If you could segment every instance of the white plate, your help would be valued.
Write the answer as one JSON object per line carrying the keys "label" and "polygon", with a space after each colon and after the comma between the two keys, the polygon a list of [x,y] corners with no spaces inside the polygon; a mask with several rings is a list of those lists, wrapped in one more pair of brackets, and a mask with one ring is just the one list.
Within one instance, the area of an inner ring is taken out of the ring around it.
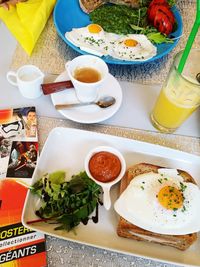
{"label": "white plate", "polygon": [[[92,105],[88,106],[78,107],[66,110],[61,110],[59,111],[62,115],[71,120],[81,123],[97,123],[105,120],[109,118],[115,114],[121,106],[122,98],[122,91],[119,82],[109,73],[108,78],[105,82],[101,87],[99,91],[99,97],[106,95],[112,96],[116,98],[116,103],[110,107],[104,109],[99,107],[96,105]],[[51,98],[54,105],[59,104],[72,103],[77,102],[77,98],[76,98],[74,89],[67,89],[57,93],[51,94]],[[60,75],[59,75],[55,81],[56,82],[67,80],[69,80],[66,70]]]}
{"label": "white plate", "polygon": [[[51,172],[62,169],[66,170],[69,176],[78,173],[84,169],[84,159],[89,150],[97,146],[112,146],[117,148],[124,156],[126,161],[127,167],[142,162],[150,163],[165,167],[182,169],[190,173],[195,179],[200,187],[200,157],[187,153],[153,144],[142,142],[120,137],[80,130],[63,128],[55,128],[50,133],[44,146],[37,166],[33,175],[32,183],[35,183],[45,172]],[[73,232],[57,231],[54,230],[55,225],[47,224],[43,222],[31,225],[25,222],[37,219],[35,211],[38,207],[38,198],[34,196],[29,192],[27,196],[23,212],[22,219],[23,224],[27,227],[37,231],[60,238],[73,241],[80,243],[124,253],[176,264],[191,266],[200,266],[200,238],[187,250],[183,252],[176,249],[146,242],[140,242],[124,238],[117,236],[116,231],[118,220],[118,216],[112,206],[110,210],[106,211],[104,207],[100,207],[99,214],[99,222],[95,224],[91,222],[86,226],[81,224],[77,227],[76,236]],[[112,205],[118,196],[118,184],[111,189]]]}

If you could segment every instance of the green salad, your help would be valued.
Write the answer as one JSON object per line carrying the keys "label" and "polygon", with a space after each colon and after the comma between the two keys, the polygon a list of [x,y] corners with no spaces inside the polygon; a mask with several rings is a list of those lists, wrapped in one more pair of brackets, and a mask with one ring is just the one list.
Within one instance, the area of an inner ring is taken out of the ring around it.
{"label": "green salad", "polygon": [[[89,219],[89,215],[98,207],[101,190],[100,186],[98,185],[87,176],[86,172],[81,172],[78,174],[72,176],[70,181],[65,181],[65,172],[61,171],[59,171],[52,173],[43,175],[43,177],[31,187],[31,192],[36,195],[40,198],[42,203],[40,208],[35,212],[37,216],[41,218],[41,220],[37,220],[28,223],[32,223],[40,221],[45,221],[51,223],[55,223],[59,225],[54,230],[59,230],[63,229],[69,231],[75,227],[81,222],[87,224]],[[93,221],[96,222],[98,221],[98,211],[96,215],[92,217]]]}
{"label": "green salad", "polygon": [[89,15],[93,23],[101,25],[101,26],[106,32],[110,32],[118,34],[129,34],[134,32],[134,31],[131,26],[132,25],[136,25],[139,27],[143,27],[147,25],[147,9],[148,8],[144,7],[137,9],[133,9],[126,6],[120,5],[104,5],[91,12]]}
{"label": "green salad", "polygon": [[[109,4],[101,6],[89,14],[92,23],[99,24],[107,32],[111,32],[113,33],[126,35],[127,34],[143,34],[147,35],[148,39],[153,42],[157,44],[165,42],[166,43],[170,43],[174,41],[165,35],[161,33],[154,27],[148,24],[147,17],[147,13],[149,1],[141,1],[141,7],[136,9],[128,7],[124,5],[109,5]],[[174,0],[167,1],[170,6],[174,5]]]}

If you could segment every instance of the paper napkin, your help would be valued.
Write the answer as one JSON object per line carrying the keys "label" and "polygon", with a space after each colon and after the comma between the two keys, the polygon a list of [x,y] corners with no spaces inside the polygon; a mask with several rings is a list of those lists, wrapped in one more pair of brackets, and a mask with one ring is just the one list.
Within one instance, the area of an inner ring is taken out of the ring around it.
{"label": "paper napkin", "polygon": [[27,2],[23,2],[19,3],[15,6],[10,6],[9,10],[6,10],[2,7],[0,7],[0,19],[5,23],[7,27],[28,54],[31,55],[34,47],[52,11],[57,0],[28,0]]}

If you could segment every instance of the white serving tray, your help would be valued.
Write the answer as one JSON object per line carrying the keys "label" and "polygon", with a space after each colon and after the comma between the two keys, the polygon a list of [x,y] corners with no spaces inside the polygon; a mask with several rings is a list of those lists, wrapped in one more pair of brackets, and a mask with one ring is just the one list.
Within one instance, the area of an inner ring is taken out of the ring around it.
{"label": "white serving tray", "polygon": [[[137,141],[130,139],[81,130],[64,128],[54,128],[50,133],[44,146],[37,166],[33,175],[32,183],[35,183],[44,173],[59,170],[64,170],[68,173],[69,177],[73,174],[77,174],[84,169],[84,159],[89,150],[100,145],[112,146],[120,150],[124,156],[126,161],[127,167],[141,162],[145,162],[165,167],[181,169],[190,173],[195,179],[200,187],[200,157],[187,153],[161,146],[153,144]],[[30,225],[25,222],[37,219],[35,211],[38,207],[38,198],[34,196],[29,192],[27,195],[22,217],[22,221],[25,226],[36,231],[40,231],[46,234],[80,243],[123,253],[180,265],[191,266],[200,266],[200,238],[187,250],[183,252],[176,249],[146,242],[139,242],[120,237],[116,233],[116,229],[118,221],[118,216],[113,209],[113,204],[118,195],[119,184],[111,189],[112,205],[111,209],[107,211],[102,207],[100,207],[99,214],[99,222],[96,224],[90,222],[85,226],[81,224],[77,227],[76,236],[73,232],[59,231],[54,230],[55,225],[44,223],[46,222],[37,223]]]}

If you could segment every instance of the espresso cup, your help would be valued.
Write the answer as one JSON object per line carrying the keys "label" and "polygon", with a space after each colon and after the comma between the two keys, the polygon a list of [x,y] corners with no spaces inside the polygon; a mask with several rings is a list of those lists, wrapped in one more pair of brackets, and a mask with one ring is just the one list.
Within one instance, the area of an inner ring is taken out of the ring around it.
{"label": "espresso cup", "polygon": [[44,79],[44,75],[41,71],[40,69],[33,65],[25,65],[21,67],[15,72],[10,70],[7,74],[7,79],[9,83],[15,86],[17,86],[22,96],[26,98],[33,99],[40,97],[42,94],[41,84],[42,84]]}
{"label": "espresso cup", "polygon": [[109,73],[107,64],[100,58],[96,56],[90,55],[82,55],[75,58],[71,61],[67,62],[65,66],[70,79],[74,85],[75,91],[77,97],[80,102],[86,102],[95,101],[98,97],[98,93],[102,84],[104,83]]}

